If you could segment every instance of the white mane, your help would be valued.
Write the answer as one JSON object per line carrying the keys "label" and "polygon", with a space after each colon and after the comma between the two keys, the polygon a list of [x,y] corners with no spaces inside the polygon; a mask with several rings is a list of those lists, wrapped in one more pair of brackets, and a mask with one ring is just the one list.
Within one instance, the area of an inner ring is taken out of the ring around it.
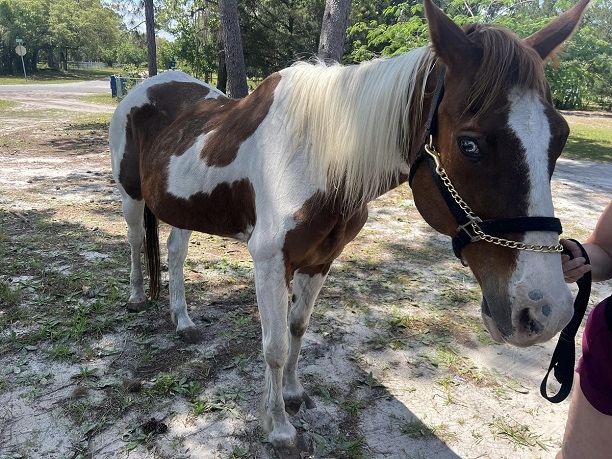
{"label": "white mane", "polygon": [[[331,186],[335,189],[342,188],[344,205],[354,205],[371,200],[390,188],[392,183],[398,179],[400,173],[407,173],[406,145],[410,145],[411,127],[415,121],[409,112],[411,107],[422,107],[425,83],[431,69],[433,55],[428,48],[420,48],[394,58],[378,59],[351,66],[298,63],[282,72],[283,79],[288,78],[288,104],[287,127],[299,147],[307,146],[311,151],[311,170],[317,177],[329,177]],[[422,74],[422,81],[416,80]],[[416,95],[416,87],[421,88]]]}

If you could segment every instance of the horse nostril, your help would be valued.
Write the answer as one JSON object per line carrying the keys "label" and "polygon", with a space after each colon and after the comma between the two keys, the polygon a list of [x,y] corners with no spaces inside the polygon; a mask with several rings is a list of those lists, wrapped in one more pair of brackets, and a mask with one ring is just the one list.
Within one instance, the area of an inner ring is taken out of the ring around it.
{"label": "horse nostril", "polygon": [[542,332],[543,328],[542,324],[531,316],[530,308],[526,308],[521,311],[520,315],[519,322],[525,331],[530,334],[539,334]]}

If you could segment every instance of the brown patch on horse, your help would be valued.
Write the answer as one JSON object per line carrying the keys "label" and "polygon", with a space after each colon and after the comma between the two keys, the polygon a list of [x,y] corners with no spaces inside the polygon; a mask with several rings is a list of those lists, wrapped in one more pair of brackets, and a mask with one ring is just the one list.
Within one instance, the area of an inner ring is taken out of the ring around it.
{"label": "brown patch on horse", "polygon": [[247,178],[230,183],[222,183],[215,187],[211,193],[196,193],[186,200],[166,194],[158,198],[154,196],[147,196],[147,204],[159,219],[173,226],[226,237],[234,237],[241,233],[245,233],[256,224],[255,192],[250,181]]}
{"label": "brown patch on horse", "polygon": [[233,162],[241,144],[253,134],[267,115],[274,99],[273,95],[281,75],[277,73],[270,76],[250,95],[243,99],[237,100],[223,97],[216,99],[208,99],[193,105],[189,112],[183,114],[176,122],[176,130],[165,135],[154,154],[160,156],[161,161],[168,162],[171,155],[179,156],[189,149],[195,142],[199,136],[211,133],[204,146],[201,155],[208,166],[225,167]]}
{"label": "brown patch on horse", "polygon": [[124,189],[131,198],[137,200],[142,200],[142,195],[140,181],[140,173],[139,168],[140,158],[139,149],[134,139],[133,128],[132,115],[128,113],[126,127],[126,144],[120,166],[119,177],[119,182]]}
{"label": "brown patch on horse", "polygon": [[169,82],[151,86],[147,90],[147,96],[150,102],[138,107],[134,107],[127,116],[126,129],[126,144],[120,167],[119,182],[131,198],[138,200],[142,199],[140,176],[140,156],[143,149],[155,144],[160,133],[173,122],[180,113],[192,104],[209,96],[210,88],[197,83],[181,82]]}
{"label": "brown patch on horse", "polygon": [[341,199],[330,199],[324,192],[316,192],[294,215],[296,226],[286,234],[283,250],[286,273],[286,281],[288,286],[295,270],[299,269],[301,273],[311,275],[327,273],[334,259],[338,257],[346,245],[355,238],[367,220],[368,214],[367,205],[363,205],[349,213],[342,213],[341,208]]}
{"label": "brown patch on horse", "polygon": [[240,145],[252,135],[266,117],[274,100],[274,92],[280,80],[280,74],[276,73],[269,77],[250,95],[243,99],[238,100],[226,98],[210,99],[200,102],[195,105],[177,121],[177,134],[170,133],[163,140],[163,144],[156,152],[168,156],[172,154],[180,155],[192,146],[198,137],[204,134],[210,134],[201,153],[202,158],[208,166],[225,167],[233,162],[238,152]]}

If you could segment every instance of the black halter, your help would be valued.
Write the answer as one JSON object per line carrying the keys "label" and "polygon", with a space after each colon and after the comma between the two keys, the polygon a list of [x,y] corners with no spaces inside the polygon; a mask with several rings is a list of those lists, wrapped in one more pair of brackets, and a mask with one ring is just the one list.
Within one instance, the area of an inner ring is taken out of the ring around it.
{"label": "black halter", "polygon": [[408,180],[411,187],[414,176],[419,166],[425,158],[438,189],[457,224],[457,231],[452,240],[453,249],[457,258],[462,259],[461,252],[467,244],[483,239],[474,232],[474,223],[487,235],[492,235],[506,233],[523,233],[529,231],[552,231],[561,234],[562,230],[560,220],[554,217],[548,217],[530,216],[503,218],[491,220],[481,220],[470,215],[459,205],[442,180],[436,170],[437,165],[431,155],[426,152],[428,138],[432,139],[437,134],[438,114],[438,109],[444,94],[445,67],[442,66],[433,97],[426,126],[425,137],[426,141],[422,146],[410,168]]}

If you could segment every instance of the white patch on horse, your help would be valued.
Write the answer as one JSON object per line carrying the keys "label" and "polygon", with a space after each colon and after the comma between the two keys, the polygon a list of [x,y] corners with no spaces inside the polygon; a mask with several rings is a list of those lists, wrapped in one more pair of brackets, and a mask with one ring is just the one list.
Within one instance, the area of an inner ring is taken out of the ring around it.
{"label": "white patch on horse", "polygon": [[[523,92],[516,89],[510,93],[510,111],[508,119],[509,128],[514,132],[524,150],[530,189],[527,216],[540,216],[553,217],[554,213],[549,174],[549,149],[552,136],[550,121],[546,113],[545,107],[538,94],[532,91]],[[559,330],[559,324],[567,323],[572,311],[565,311],[555,308],[551,313],[550,304],[571,304],[571,295],[563,281],[560,254],[543,253],[527,251],[519,251],[516,268],[509,283],[509,296],[512,302],[517,296],[530,298],[531,303],[525,303],[525,308],[529,310],[530,317],[541,324],[548,330]],[[558,234],[550,231],[534,231],[525,233],[524,242],[528,244],[545,245],[553,245],[558,243]],[[520,322],[520,316],[525,310],[513,310],[512,321],[515,325]],[[555,292],[556,299],[542,293],[540,289],[543,284],[547,286],[547,292]],[[551,257],[559,258],[556,264],[551,262]],[[547,321],[556,325],[546,325]],[[543,337],[549,339],[552,335]]]}
{"label": "white patch on horse", "polygon": [[168,170],[168,177],[167,192],[173,196],[187,200],[194,195],[198,193],[210,194],[219,184],[239,179],[231,176],[231,164],[225,167],[208,166],[201,156],[202,151],[208,138],[216,132],[212,131],[198,137],[193,145],[179,155],[173,155],[170,159]]}
{"label": "white patch on horse", "polygon": [[548,152],[552,136],[549,119],[546,115],[545,107],[537,93],[531,91],[527,92],[520,92],[516,89],[510,94],[511,108],[509,116],[509,126],[522,144],[525,152],[525,162],[527,163],[530,186],[529,205],[528,215],[545,216],[553,216],[554,212],[549,181],[549,157]]}

